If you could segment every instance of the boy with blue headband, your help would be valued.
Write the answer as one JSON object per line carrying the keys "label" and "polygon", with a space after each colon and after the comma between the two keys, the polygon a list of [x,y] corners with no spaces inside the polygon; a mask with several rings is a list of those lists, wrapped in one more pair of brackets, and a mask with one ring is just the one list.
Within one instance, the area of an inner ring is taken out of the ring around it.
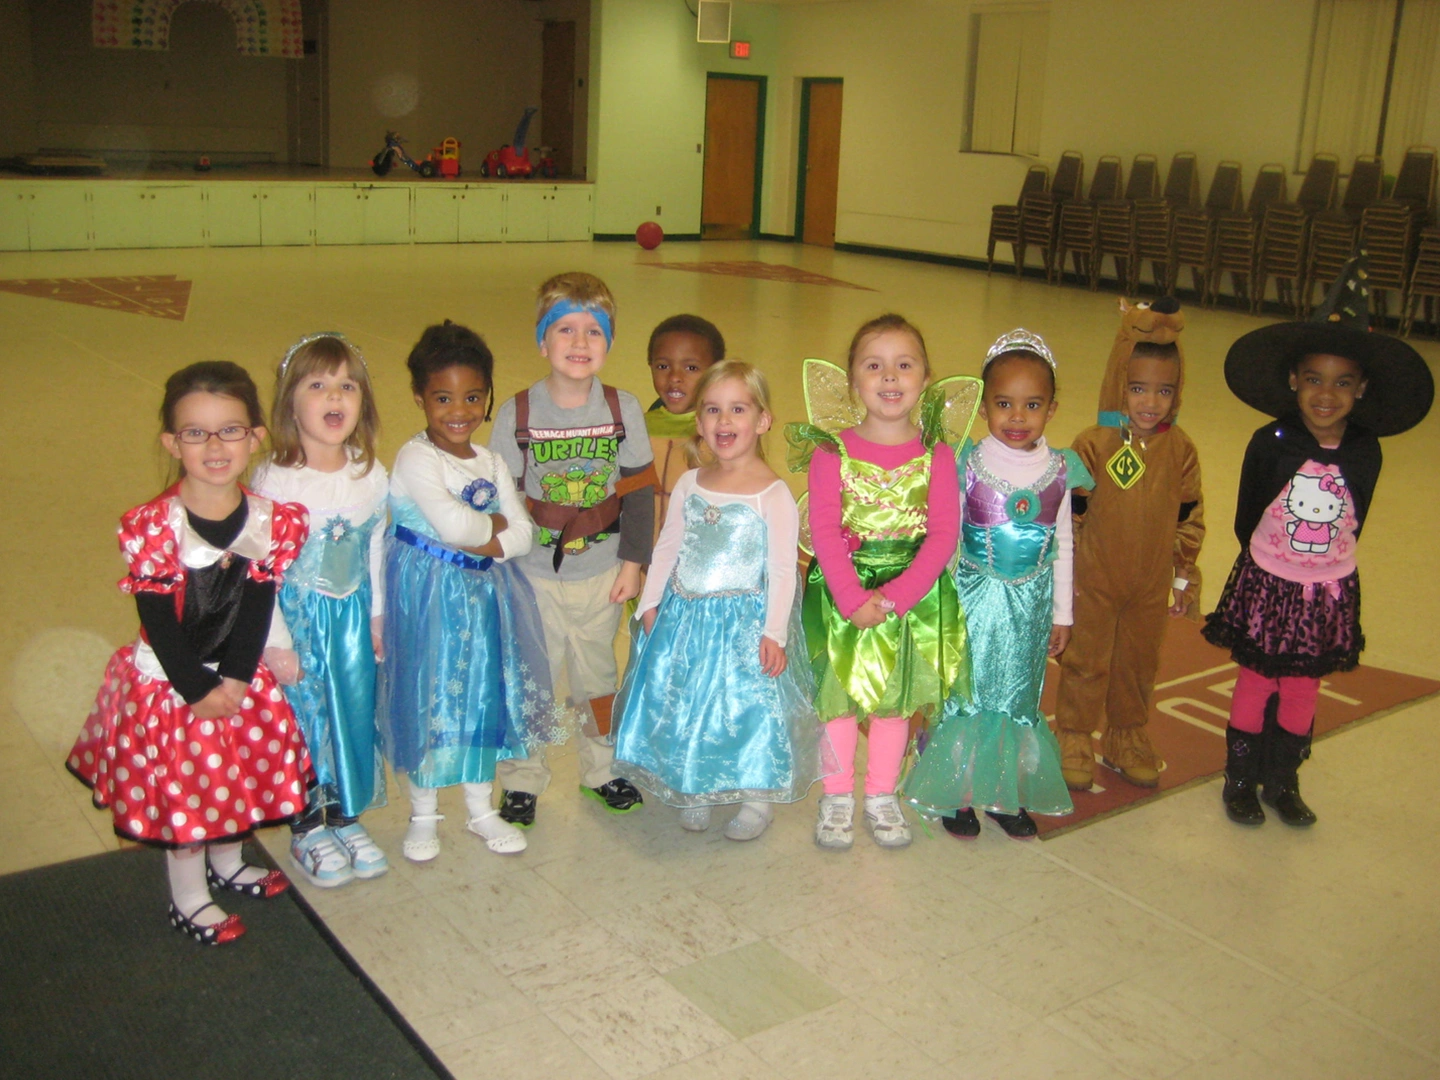
{"label": "boy with blue headband", "polygon": [[[613,648],[624,604],[639,594],[642,567],[649,562],[653,536],[655,472],[642,409],[635,396],[602,384],[598,377],[613,342],[615,303],[603,281],[586,273],[571,271],[542,283],[537,298],[536,344],[551,367],[548,376],[499,407],[490,445],[515,475],[537,528],[534,549],[516,561],[537,595],[554,687],[568,686],[569,701],[589,717],[578,747],[581,790],[618,814],[641,806],[641,793],[611,770],[613,751],[607,743],[611,704],[619,677]],[[517,825],[533,825],[537,798],[547,788],[551,772],[542,754],[501,762],[496,775],[504,790],[500,816]]]}

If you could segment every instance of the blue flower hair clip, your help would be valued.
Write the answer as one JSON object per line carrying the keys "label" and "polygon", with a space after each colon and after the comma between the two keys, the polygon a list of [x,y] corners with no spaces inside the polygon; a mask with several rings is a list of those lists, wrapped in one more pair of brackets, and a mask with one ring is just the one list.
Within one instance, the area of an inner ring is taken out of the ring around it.
{"label": "blue flower hair clip", "polygon": [[488,512],[487,508],[492,505],[498,494],[498,489],[495,484],[483,478],[477,478],[469,483],[461,492],[461,500],[477,511]]}

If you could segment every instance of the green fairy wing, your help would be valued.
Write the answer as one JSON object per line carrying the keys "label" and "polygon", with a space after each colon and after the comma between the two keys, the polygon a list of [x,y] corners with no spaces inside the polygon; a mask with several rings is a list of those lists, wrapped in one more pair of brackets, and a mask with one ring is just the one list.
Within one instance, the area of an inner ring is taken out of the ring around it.
{"label": "green fairy wing", "polygon": [[913,420],[922,430],[922,439],[927,447],[932,447],[939,441],[954,447],[960,447],[965,440],[977,414],[983,390],[982,380],[973,376],[958,375],[939,380],[925,391]]}
{"label": "green fairy wing", "polygon": [[1095,488],[1095,481],[1080,457],[1073,449],[1065,448],[1058,451],[1064,460],[1066,475],[1066,486],[1071,489],[1077,488],[1087,490]]}

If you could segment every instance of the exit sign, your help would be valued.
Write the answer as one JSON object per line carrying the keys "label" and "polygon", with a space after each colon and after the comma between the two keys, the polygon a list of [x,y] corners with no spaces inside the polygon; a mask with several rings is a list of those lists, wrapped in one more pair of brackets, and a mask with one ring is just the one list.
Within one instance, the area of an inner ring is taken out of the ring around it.
{"label": "exit sign", "polygon": [[750,41],[735,40],[730,43],[730,57],[734,59],[749,59],[751,52],[751,45]]}

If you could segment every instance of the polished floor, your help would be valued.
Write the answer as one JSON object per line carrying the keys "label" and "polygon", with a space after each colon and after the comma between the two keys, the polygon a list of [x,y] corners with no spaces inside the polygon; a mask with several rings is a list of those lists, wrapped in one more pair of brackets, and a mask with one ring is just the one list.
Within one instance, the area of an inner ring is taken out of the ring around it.
{"label": "polished floor", "polygon": [[[785,810],[759,843],[683,833],[663,806],[615,819],[576,795],[573,753],[556,753],[556,779],[523,856],[496,857],[465,832],[459,799],[442,803],[444,851],[435,864],[412,866],[399,857],[403,798],[366,819],[396,864],[388,877],[308,896],[338,936],[458,1077],[827,1078],[1410,1078],[1440,1076],[1439,806],[1433,773],[1440,700],[1428,700],[1322,742],[1302,778],[1322,821],[1310,831],[1242,830],[1224,820],[1216,781],[1043,843],[1018,844],[989,829],[973,844],[922,832],[907,852],[883,853],[862,836],[850,855],[819,852],[808,839],[815,799]],[[841,360],[854,327],[884,309],[903,311],[925,330],[937,372],[975,371],[990,340],[1017,324],[1044,333],[1060,360],[1061,408],[1050,429],[1058,446],[1087,424],[1117,321],[1114,297],[997,275],[778,244],[668,244],[649,254],[627,244],[0,254],[0,279],[173,274],[193,282],[184,322],[0,292],[0,473],[9,511],[0,530],[0,873],[101,852],[117,842],[62,763],[110,651],[135,633],[134,607],[112,587],[122,571],[112,535],[118,513],[159,489],[156,412],[165,375],[196,358],[235,358],[265,384],[286,345],[308,331],[341,328],[365,349],[378,388],[386,460],[419,425],[402,362],[422,326],[449,316],[483,332],[498,355],[497,391],[508,395],[544,372],[533,345],[532,288],[548,273],[582,267],[605,276],[619,299],[618,337],[606,378],[638,393],[648,389],[643,353],[650,326],[675,311],[698,311],[721,325],[733,352],[770,372],[781,422],[800,418],[799,360],[812,354]],[[1440,416],[1385,445],[1386,466],[1361,545],[1370,664],[1436,677],[1440,588],[1429,544],[1440,530],[1432,464],[1440,459]],[[1212,530],[1202,563],[1212,604],[1237,547],[1229,526],[1243,443],[1262,420],[1226,393],[1220,369],[1227,344],[1259,321],[1236,312],[1189,311],[1189,379],[1182,421],[1201,449]],[[783,263],[873,290],[658,269],[700,259]],[[1440,365],[1438,343],[1416,340],[1431,365]],[[279,857],[285,836],[263,838]]]}

